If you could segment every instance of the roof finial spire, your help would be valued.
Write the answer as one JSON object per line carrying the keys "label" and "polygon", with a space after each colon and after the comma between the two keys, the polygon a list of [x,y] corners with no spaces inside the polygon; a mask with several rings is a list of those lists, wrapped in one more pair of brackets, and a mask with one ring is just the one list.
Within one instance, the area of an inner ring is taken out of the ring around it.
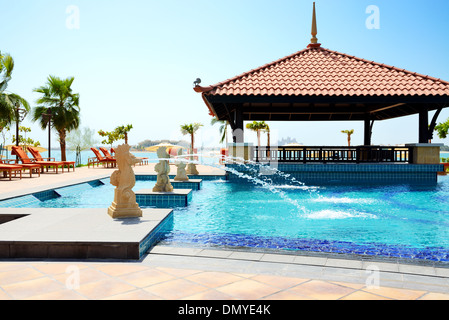
{"label": "roof finial spire", "polygon": [[313,2],[313,9],[312,28],[312,32],[311,30],[312,37],[311,42],[308,47],[309,48],[316,48],[321,46],[322,45],[318,43],[318,40],[316,36],[317,34],[317,30],[316,13],[315,2]]}

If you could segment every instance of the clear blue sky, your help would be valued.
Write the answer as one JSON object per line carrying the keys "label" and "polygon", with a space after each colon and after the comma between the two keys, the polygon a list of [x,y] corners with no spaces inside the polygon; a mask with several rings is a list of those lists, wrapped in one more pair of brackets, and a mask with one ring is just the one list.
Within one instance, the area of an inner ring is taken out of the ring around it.
{"label": "clear blue sky", "polygon": [[[214,84],[305,48],[310,41],[312,1],[300,0],[237,0],[224,1],[202,0],[193,1],[177,0],[166,1],[142,0],[26,0],[8,1],[0,0],[0,50],[11,54],[15,60],[16,67],[8,90],[24,96],[34,107],[38,95],[32,92],[34,88],[43,85],[50,74],[62,77],[75,76],[74,90],[81,95],[82,126],[97,130],[111,130],[120,125],[133,124],[134,128],[130,135],[130,144],[136,144],[144,139],[182,138],[179,128],[182,123],[199,122],[206,124],[197,137],[202,145],[217,145],[219,128],[210,126],[210,117],[201,97],[192,90],[192,83],[199,76],[203,85]],[[318,38],[323,47],[440,78],[449,80],[448,54],[449,4],[447,0],[416,1],[394,0],[317,0]],[[363,144],[363,124],[355,122],[313,123],[302,122],[289,123],[271,122],[273,136],[280,138],[290,136],[307,145],[346,145],[346,137],[339,132],[343,129],[356,129],[353,144]],[[375,123],[373,138],[373,144],[394,144],[418,142],[418,120],[416,115],[404,118]],[[378,6],[380,14],[380,29],[367,29],[365,22],[370,15],[365,12],[369,5]],[[71,17],[66,11],[71,4],[79,9],[79,29],[67,29],[66,20]],[[33,127],[30,137],[40,140],[43,146],[47,146],[47,134],[26,119],[25,125]],[[443,121],[449,118],[449,110],[444,110],[438,120]],[[255,133],[248,132],[245,139],[255,142]]]}

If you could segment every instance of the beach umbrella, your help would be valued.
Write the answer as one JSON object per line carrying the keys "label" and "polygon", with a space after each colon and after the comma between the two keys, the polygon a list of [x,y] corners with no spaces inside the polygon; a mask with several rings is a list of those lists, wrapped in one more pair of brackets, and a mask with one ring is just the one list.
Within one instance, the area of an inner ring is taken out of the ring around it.
{"label": "beach umbrella", "polygon": [[[47,149],[39,146],[37,147],[33,147],[36,149],[40,152],[44,152],[48,151]],[[12,147],[16,146],[14,145],[8,145],[3,148],[8,149],[6,150],[11,151],[12,149]],[[27,151],[29,150],[25,150],[23,151]]]}
{"label": "beach umbrella", "polygon": [[167,143],[163,143],[156,145],[147,148],[144,150],[151,152],[157,152],[158,149],[162,147],[168,148],[183,149],[187,149],[184,147],[175,145]]}
{"label": "beach umbrella", "polygon": [[304,146],[304,145],[297,143],[290,143],[283,146],[284,147],[300,147]]}

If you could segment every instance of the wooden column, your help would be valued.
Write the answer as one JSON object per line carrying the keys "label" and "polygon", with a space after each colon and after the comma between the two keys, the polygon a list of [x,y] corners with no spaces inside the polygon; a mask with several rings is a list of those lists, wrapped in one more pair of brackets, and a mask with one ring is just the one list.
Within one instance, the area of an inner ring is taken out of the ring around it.
{"label": "wooden column", "polygon": [[428,118],[428,113],[427,109],[423,109],[425,110],[420,110],[419,115],[419,143],[428,143],[429,141],[429,137]]}
{"label": "wooden column", "polygon": [[367,146],[371,145],[371,139],[372,131],[371,122],[369,118],[370,117],[366,117],[364,121],[364,145]]}

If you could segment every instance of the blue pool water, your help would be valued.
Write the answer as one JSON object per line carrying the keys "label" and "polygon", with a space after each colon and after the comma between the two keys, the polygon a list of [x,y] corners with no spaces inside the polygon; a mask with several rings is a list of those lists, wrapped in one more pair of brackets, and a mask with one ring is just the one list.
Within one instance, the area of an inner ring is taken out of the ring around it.
{"label": "blue pool water", "polygon": [[[173,230],[167,234],[164,243],[173,245],[184,244],[207,246],[224,246],[319,252],[329,252],[449,261],[449,178],[440,176],[437,186],[412,186],[406,185],[384,186],[345,186],[305,187],[293,184],[279,185],[269,188],[248,183],[238,183],[226,181],[203,181],[202,189],[194,192],[192,202],[186,208],[175,208]],[[106,208],[112,203],[114,189],[106,179],[100,183],[93,183],[56,190],[61,197],[55,198],[52,192],[40,194],[39,199],[31,197],[28,202],[19,204],[4,204],[8,206]],[[154,181],[137,181],[135,190],[152,188]]]}

